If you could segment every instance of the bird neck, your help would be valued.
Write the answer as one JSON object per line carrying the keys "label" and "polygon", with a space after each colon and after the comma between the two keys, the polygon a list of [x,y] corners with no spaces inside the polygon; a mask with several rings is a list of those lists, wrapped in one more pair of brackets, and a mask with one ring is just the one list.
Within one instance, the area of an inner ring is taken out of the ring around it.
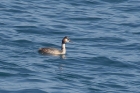
{"label": "bird neck", "polygon": [[67,53],[66,52],[66,50],[65,43],[62,43],[61,48],[63,54]]}

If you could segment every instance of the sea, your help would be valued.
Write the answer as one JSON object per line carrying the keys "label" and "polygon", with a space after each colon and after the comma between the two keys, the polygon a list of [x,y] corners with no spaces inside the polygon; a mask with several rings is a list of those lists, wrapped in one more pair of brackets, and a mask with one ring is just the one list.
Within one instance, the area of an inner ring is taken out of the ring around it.
{"label": "sea", "polygon": [[[0,93],[140,93],[140,0],[0,0]],[[61,49],[61,39],[66,36],[72,41],[66,44],[67,53],[64,55],[43,55],[38,53],[38,49],[44,47],[51,47]]]}

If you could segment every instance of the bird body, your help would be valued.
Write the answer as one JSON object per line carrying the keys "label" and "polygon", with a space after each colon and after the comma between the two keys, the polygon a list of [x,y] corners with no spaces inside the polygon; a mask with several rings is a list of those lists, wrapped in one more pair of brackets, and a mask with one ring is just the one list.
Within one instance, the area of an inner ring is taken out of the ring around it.
{"label": "bird body", "polygon": [[61,50],[59,50],[55,48],[40,48],[38,51],[39,53],[44,54],[51,54],[55,55],[66,54],[66,49],[65,44],[68,42],[70,42],[70,39],[66,36],[62,39]]}

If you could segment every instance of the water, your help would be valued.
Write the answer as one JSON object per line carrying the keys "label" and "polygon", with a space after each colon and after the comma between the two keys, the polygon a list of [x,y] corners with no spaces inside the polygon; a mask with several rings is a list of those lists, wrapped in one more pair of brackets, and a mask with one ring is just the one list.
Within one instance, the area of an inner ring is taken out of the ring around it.
{"label": "water", "polygon": [[[0,93],[140,93],[140,58],[139,60],[140,52],[140,12],[139,0],[0,0],[0,51],[1,49],[0,58]],[[51,47],[60,48],[61,40],[65,36],[69,36],[72,42],[66,45],[67,49],[67,53],[65,57],[61,56],[53,56],[41,55],[36,51],[41,47]]]}

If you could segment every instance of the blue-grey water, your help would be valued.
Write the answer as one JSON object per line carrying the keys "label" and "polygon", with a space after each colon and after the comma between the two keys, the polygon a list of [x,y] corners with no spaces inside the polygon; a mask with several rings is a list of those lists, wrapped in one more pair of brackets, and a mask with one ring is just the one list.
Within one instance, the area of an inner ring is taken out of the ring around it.
{"label": "blue-grey water", "polygon": [[[0,0],[0,93],[140,93],[140,0]],[[37,52],[39,48],[44,47],[48,47],[61,48],[61,41],[64,36],[68,36],[72,42],[66,45],[67,49],[67,54],[63,56],[54,56],[42,55]]]}

